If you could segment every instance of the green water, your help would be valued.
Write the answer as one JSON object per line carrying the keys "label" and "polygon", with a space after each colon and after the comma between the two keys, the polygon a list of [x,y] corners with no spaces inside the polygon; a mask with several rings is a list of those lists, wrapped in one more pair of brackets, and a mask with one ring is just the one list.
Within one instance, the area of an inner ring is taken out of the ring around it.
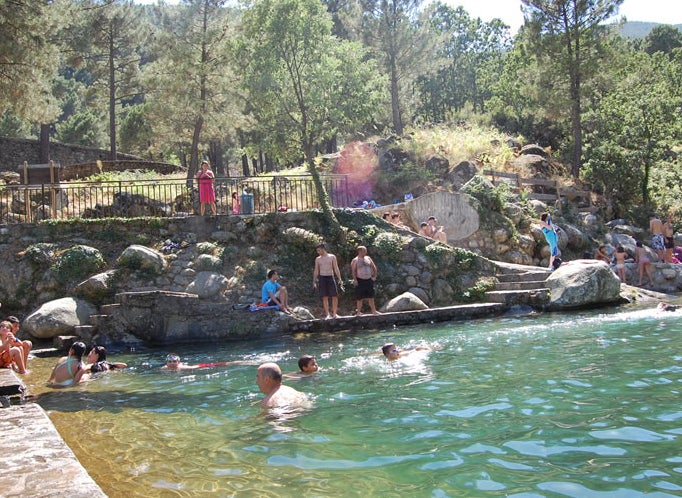
{"label": "green water", "polygon": [[[109,496],[283,496],[397,496],[630,497],[682,496],[682,312],[663,314],[649,309],[605,313],[553,314],[521,319],[506,318],[372,332],[344,333],[281,338],[257,343],[228,344],[181,351],[184,362],[205,362],[247,358],[254,362],[277,361],[285,372],[295,371],[299,354],[314,354],[323,370],[313,378],[286,382],[315,399],[308,413],[277,417],[263,415],[257,403],[262,397],[254,382],[256,366],[243,365],[180,373],[163,373],[158,370],[167,351],[139,352],[114,357],[133,366],[70,390],[50,391],[42,386],[55,359],[33,359],[31,388],[81,462]],[[395,341],[401,348],[428,343],[434,350],[416,354],[397,364],[388,364],[378,352],[385,341]]]}

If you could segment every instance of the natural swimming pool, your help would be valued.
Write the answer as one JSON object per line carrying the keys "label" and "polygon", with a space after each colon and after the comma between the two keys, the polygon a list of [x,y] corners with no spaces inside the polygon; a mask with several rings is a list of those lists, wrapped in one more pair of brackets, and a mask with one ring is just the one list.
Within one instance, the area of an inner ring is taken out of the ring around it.
{"label": "natural swimming pool", "polygon": [[[243,365],[175,373],[159,372],[167,350],[138,352],[114,357],[133,366],[70,390],[52,391],[42,386],[55,359],[33,359],[27,383],[83,465],[109,496],[434,496],[595,497],[682,496],[682,312],[662,314],[652,310],[624,310],[544,315],[532,318],[501,318],[369,332],[310,335],[251,343],[232,343],[181,351],[182,360],[193,363],[247,358],[257,362],[276,360],[286,372],[295,371],[299,354],[314,354],[323,369],[316,377],[286,383],[314,396],[314,408],[304,414],[279,420],[262,416],[257,402],[262,398],[254,382],[256,366]],[[402,347],[428,343],[435,349],[397,365],[387,364],[378,350],[388,340]]]}

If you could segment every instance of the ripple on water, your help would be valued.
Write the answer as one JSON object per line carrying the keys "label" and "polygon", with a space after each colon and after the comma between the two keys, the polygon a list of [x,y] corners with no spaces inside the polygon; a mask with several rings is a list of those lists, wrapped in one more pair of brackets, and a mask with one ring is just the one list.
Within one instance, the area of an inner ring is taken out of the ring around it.
{"label": "ripple on water", "polygon": [[650,430],[644,429],[637,427],[630,426],[599,431],[590,431],[589,434],[596,439],[609,440],[635,441],[640,442],[649,442],[668,441],[676,439],[675,436],[664,435]]}

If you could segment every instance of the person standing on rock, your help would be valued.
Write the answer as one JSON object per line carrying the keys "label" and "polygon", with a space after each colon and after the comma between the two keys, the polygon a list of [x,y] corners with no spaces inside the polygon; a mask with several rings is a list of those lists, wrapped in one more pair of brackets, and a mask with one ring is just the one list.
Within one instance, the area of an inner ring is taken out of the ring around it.
{"label": "person standing on rock", "polygon": [[674,228],[670,217],[668,214],[666,221],[663,225],[664,229],[665,263],[672,263],[674,244],[675,246],[674,235]]}
{"label": "person standing on rock", "polygon": [[540,217],[541,221],[541,229],[549,246],[550,252],[549,263],[548,267],[554,270],[554,260],[557,255],[558,257],[558,237],[550,215],[548,212],[543,212]]}
{"label": "person standing on rock", "polygon": [[[338,318],[338,293],[334,276],[336,275],[341,286],[342,286],[342,277],[338,265],[336,256],[327,252],[326,247],[324,243],[320,243],[315,247],[318,254],[315,260],[313,279],[313,288],[319,290],[323,305],[326,319],[334,318]],[[332,313],[330,316],[329,301],[331,299],[332,307]]]}
{"label": "person standing on rock", "polygon": [[650,216],[650,223],[649,228],[652,236],[651,241],[651,247],[657,253],[658,261],[662,262],[665,261],[665,240],[664,233],[665,229],[663,223],[653,212]]}
{"label": "person standing on rock", "polygon": [[215,177],[210,168],[208,161],[203,160],[200,167],[201,168],[197,176],[199,187],[200,211],[201,216],[205,216],[205,208],[206,204],[210,204],[213,215],[217,215],[214,186]]}
{"label": "person standing on rock", "polygon": [[645,271],[649,280],[649,286],[653,286],[653,278],[651,266],[651,261],[648,256],[643,246],[642,242],[638,241],[636,243],[635,255],[635,259],[638,266],[639,272],[639,277],[638,286],[642,286]]}
{"label": "person standing on rock", "polygon": [[371,257],[367,256],[367,248],[364,246],[358,246],[357,251],[357,256],[352,260],[351,265],[352,274],[354,282],[356,297],[356,316],[362,315],[362,310],[363,300],[367,300],[370,307],[371,313],[375,315],[379,314],[375,306],[375,293],[374,284],[376,280],[378,271],[376,266]]}

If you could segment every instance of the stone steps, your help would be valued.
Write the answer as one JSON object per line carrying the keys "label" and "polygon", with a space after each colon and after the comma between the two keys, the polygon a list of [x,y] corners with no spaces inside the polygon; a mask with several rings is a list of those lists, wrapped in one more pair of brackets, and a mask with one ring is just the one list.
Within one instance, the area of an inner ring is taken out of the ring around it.
{"label": "stone steps", "polygon": [[501,303],[510,307],[519,305],[542,309],[546,308],[550,301],[550,292],[546,285],[546,278],[552,273],[547,269],[528,266],[496,262],[498,272],[496,276],[498,281],[494,290],[486,293],[486,301],[492,303]]}
{"label": "stone steps", "polygon": [[546,282],[543,280],[531,280],[527,281],[503,281],[496,284],[495,289],[497,291],[510,291],[531,290],[546,289]]}

